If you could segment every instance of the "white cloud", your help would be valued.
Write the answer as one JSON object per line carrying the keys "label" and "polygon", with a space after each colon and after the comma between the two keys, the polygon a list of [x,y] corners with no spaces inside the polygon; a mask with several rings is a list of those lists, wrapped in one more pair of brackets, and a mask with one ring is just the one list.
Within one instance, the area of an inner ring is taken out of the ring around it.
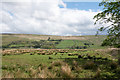
{"label": "white cloud", "polygon": [[[2,19],[0,24],[2,25],[2,31],[0,32],[11,32],[22,33],[39,34],[56,35],[78,35],[89,34],[87,35],[93,34],[96,32],[97,28],[94,24],[93,16],[99,12],[94,12],[90,10],[88,11],[82,10],[78,10],[68,9],[66,8],[66,4],[62,2],[62,0],[42,0],[37,0],[36,2],[31,0],[28,1],[30,2],[6,2],[2,3],[2,7],[0,11],[0,15],[2,15]],[[59,4],[60,5],[64,6],[64,8],[59,8]]]}

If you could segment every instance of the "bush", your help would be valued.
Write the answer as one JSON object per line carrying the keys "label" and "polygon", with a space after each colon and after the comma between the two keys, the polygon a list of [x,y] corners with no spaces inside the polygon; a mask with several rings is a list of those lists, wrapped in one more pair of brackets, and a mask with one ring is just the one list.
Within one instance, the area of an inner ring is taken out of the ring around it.
{"label": "bush", "polygon": [[111,62],[110,65],[111,69],[116,69],[118,66],[119,65],[115,62]]}
{"label": "bush", "polygon": [[54,59],[51,57],[49,57],[49,59]]}
{"label": "bush", "polygon": [[59,42],[55,42],[55,44],[59,44]]}
{"label": "bush", "polygon": [[101,71],[98,67],[98,70],[97,70],[95,75],[94,78],[100,78],[100,75]]}
{"label": "bush", "polygon": [[39,55],[41,55],[41,53],[36,53]]}
{"label": "bush", "polygon": [[78,58],[84,58],[80,55],[78,55]]}
{"label": "bush", "polygon": [[92,61],[85,63],[83,66],[84,69],[97,69],[97,65]]}
{"label": "bush", "polygon": [[117,74],[119,74],[120,76],[120,67],[115,70]]}
{"label": "bush", "polygon": [[105,78],[109,79],[110,78],[114,78],[115,74],[110,72],[103,72],[105,73],[101,73],[101,78]]}
{"label": "bush", "polygon": [[8,67],[7,65],[3,65],[2,68],[3,69],[5,70],[6,69],[7,71]]}
{"label": "bush", "polygon": [[118,63],[120,66],[120,58],[118,58]]}
{"label": "bush", "polygon": [[30,53],[30,55],[35,55],[32,53]]}

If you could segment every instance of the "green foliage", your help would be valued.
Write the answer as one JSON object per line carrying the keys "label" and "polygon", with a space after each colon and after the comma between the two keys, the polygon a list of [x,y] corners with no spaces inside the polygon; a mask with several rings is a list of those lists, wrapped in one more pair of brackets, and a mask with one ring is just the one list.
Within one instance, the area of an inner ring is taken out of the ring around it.
{"label": "green foliage", "polygon": [[22,47],[28,48],[32,48],[30,47],[34,48],[38,48],[49,49],[55,49],[55,45],[59,44],[60,40],[54,41],[41,40],[39,41],[22,41],[24,40],[20,41],[19,40],[17,41],[13,41],[10,43],[6,45],[1,46],[4,48],[24,48]]}
{"label": "green foliage", "polygon": [[[72,36],[71,39],[67,40],[63,39],[63,40],[59,38],[62,38],[58,36],[57,35],[58,39],[54,38],[56,39],[49,37],[51,38],[50,40],[46,40],[46,39],[41,40],[42,38],[40,40],[36,40],[36,38],[33,37],[35,36],[35,35],[28,35],[34,38],[28,39],[30,38],[27,38],[26,33],[25,35],[24,33],[22,36],[26,36],[26,38],[21,37],[20,38],[19,35],[10,34],[12,35],[2,35],[2,43],[1,47],[4,48],[34,48],[49,49],[57,49],[55,48],[62,49],[86,49],[84,48],[89,49],[93,49],[104,48],[108,48],[106,47],[100,46],[100,45],[105,38],[106,37],[105,35],[101,35],[97,36],[97,37],[93,35],[81,36],[76,36],[76,38],[81,37],[83,38],[83,40],[75,39],[77,40],[72,40]],[[37,37],[42,37],[37,35],[36,36]],[[17,38],[16,36],[17,36],[18,36]],[[48,36],[47,37],[48,39]]]}
{"label": "green foliage", "polygon": [[[88,50],[74,50],[68,49],[70,50],[62,49],[7,49],[3,50],[11,54],[9,55],[2,56],[2,71],[3,75],[2,76],[7,78],[7,77],[11,76],[7,73],[13,74],[12,79],[13,77],[18,78],[18,77],[20,78],[41,78],[39,75],[45,75],[42,77],[51,78],[51,76],[54,78],[94,78],[92,77],[101,78],[119,78],[120,74],[120,66],[117,66],[116,68],[116,62],[111,64],[111,61],[107,60],[98,60],[90,59],[78,58],[77,55],[68,56],[69,53],[74,54],[83,55],[88,56],[86,55],[92,56],[96,56],[96,59],[98,55],[102,57],[103,58],[105,57],[110,58],[107,53],[105,54],[103,54],[104,51],[100,52],[102,53],[98,53],[98,51],[92,50],[94,51]],[[16,55],[16,54],[20,54],[15,52],[19,52],[21,53],[20,55]],[[59,53],[63,51],[66,53]],[[57,75],[52,75],[52,74],[56,74]],[[57,53],[56,55],[53,53]],[[25,77],[25,73],[27,76]],[[13,54],[14,52],[15,54],[15,55]],[[41,54],[45,53],[44,54],[44,55]],[[67,51],[68,53],[65,52]],[[63,54],[65,55],[60,55]],[[112,59],[114,59],[113,57]]]}
{"label": "green foliage", "polygon": [[[89,49],[93,48],[91,49],[100,48],[106,48],[101,46],[100,45],[102,41],[103,41],[106,36],[99,36],[97,39],[95,36],[91,36],[91,37],[86,36],[85,37],[89,39],[87,40],[62,40],[57,46],[56,44],[56,48],[61,49]],[[87,45],[86,46],[86,44],[87,44]]]}
{"label": "green foliage", "polygon": [[118,65],[116,62],[111,62],[110,65],[111,69],[114,70],[112,69],[117,69]]}
{"label": "green foliage", "polygon": [[[101,24],[102,24],[101,29],[100,27],[99,31],[103,31],[107,30],[108,34],[108,36],[105,40],[102,45],[104,46],[109,45],[113,45],[111,46],[118,47],[119,49],[120,45],[119,46],[120,42],[120,1],[113,0],[117,2],[112,2],[109,0],[105,1],[107,0],[103,0],[99,5],[100,6],[104,6],[103,11],[102,12],[97,14],[97,15],[94,16],[94,19],[96,19],[95,25],[98,21],[100,25]],[[103,26],[104,24],[108,24],[107,23],[109,24],[107,26]]]}
{"label": "green foliage", "polygon": [[93,70],[97,69],[97,65],[93,62],[91,61],[86,63],[83,65],[84,70],[85,69],[95,69]]}
{"label": "green foliage", "polygon": [[101,73],[101,78],[107,78],[105,79],[114,78],[115,74],[116,73],[107,72],[103,72],[105,73]]}

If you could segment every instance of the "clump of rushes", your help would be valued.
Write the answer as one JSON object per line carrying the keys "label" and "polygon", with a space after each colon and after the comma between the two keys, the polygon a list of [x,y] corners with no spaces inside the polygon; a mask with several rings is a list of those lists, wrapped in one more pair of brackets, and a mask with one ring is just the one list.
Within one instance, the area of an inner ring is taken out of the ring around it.
{"label": "clump of rushes", "polygon": [[53,67],[54,66],[49,66],[48,69],[52,69]]}
{"label": "clump of rushes", "polygon": [[118,73],[116,74],[120,76],[120,67],[115,70],[115,72]]}
{"label": "clump of rushes", "polygon": [[41,68],[41,70],[42,70],[46,68],[47,66],[44,64],[40,64],[37,66]]}
{"label": "clump of rushes", "polygon": [[36,53],[39,55],[41,55],[41,53]]}
{"label": "clump of rushes", "polygon": [[53,58],[49,56],[48,60],[49,59],[53,59]]}
{"label": "clump of rushes", "polygon": [[30,53],[30,55],[35,55],[32,53]]}
{"label": "clump of rushes", "polygon": [[67,65],[62,65],[61,68],[61,75],[65,78],[74,78],[74,76],[72,74],[70,66],[66,64]]}
{"label": "clump of rushes", "polygon": [[36,75],[37,78],[55,78],[56,74],[54,74],[51,72],[46,68],[42,70],[38,73]]}
{"label": "clump of rushes", "polygon": [[81,70],[81,66],[80,68],[78,64],[74,59],[72,63],[73,65],[71,69],[76,71],[77,72],[81,72],[82,68]]}
{"label": "clump of rushes", "polygon": [[120,56],[118,59],[118,63],[120,66]]}
{"label": "clump of rushes", "polygon": [[80,73],[82,70],[83,69],[79,66],[74,66],[73,65],[72,70],[74,70],[78,73]]}
{"label": "clump of rushes", "polygon": [[60,61],[53,61],[51,65],[54,66],[61,66],[62,64],[66,64],[64,62]]}
{"label": "clump of rushes", "polygon": [[2,78],[14,78],[14,75],[11,73],[10,72],[6,72],[6,74],[4,74],[3,73]]}
{"label": "clump of rushes", "polygon": [[97,69],[97,65],[92,61],[88,61],[90,62],[86,62],[83,66],[84,69],[92,69],[96,70]]}
{"label": "clump of rushes", "polygon": [[5,56],[7,54],[3,53],[2,56]]}
{"label": "clump of rushes", "polygon": [[45,70],[42,70],[41,72],[37,74],[37,78],[47,78],[47,74],[46,74]]}
{"label": "clump of rushes", "polygon": [[94,77],[95,78],[100,78],[100,72],[101,72],[100,68],[98,68]]}
{"label": "clump of rushes", "polygon": [[78,55],[78,58],[84,58],[80,55]]}
{"label": "clump of rushes", "polygon": [[24,71],[22,71],[19,67],[15,73],[14,71],[14,77],[17,78],[28,78],[30,76],[26,74],[25,75]]}
{"label": "clump of rushes", "polygon": [[116,69],[118,66],[117,62],[111,62],[110,65],[111,69]]}
{"label": "clump of rushes", "polygon": [[78,66],[78,64],[74,59],[73,62],[72,62],[74,66]]}
{"label": "clump of rushes", "polygon": [[38,71],[34,69],[33,66],[29,69],[30,71],[29,77],[30,76],[31,77],[35,77],[35,76],[37,72]]}
{"label": "clump of rushes", "polygon": [[4,70],[9,68],[8,67],[7,65],[2,65],[2,69]]}

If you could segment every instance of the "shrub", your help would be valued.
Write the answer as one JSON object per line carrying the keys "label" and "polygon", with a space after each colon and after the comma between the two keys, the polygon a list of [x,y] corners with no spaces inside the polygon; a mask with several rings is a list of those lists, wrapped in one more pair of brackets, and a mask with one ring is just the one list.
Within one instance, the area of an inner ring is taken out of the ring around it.
{"label": "shrub", "polygon": [[1,55],[3,56],[7,55],[5,54],[5,53]]}
{"label": "shrub", "polygon": [[49,59],[54,59],[51,57],[49,57]]}
{"label": "shrub", "polygon": [[100,72],[101,72],[100,68],[98,68],[94,77],[95,78],[100,78]]}
{"label": "shrub", "polygon": [[8,66],[6,65],[2,65],[2,69],[8,69]]}
{"label": "shrub", "polygon": [[73,62],[72,62],[74,66],[77,66],[78,64],[74,59]]}
{"label": "shrub", "polygon": [[84,69],[97,69],[97,65],[92,61],[85,63],[83,66]]}
{"label": "shrub", "polygon": [[55,44],[59,44],[59,42],[55,42]]}
{"label": "shrub", "polygon": [[49,66],[48,69],[52,69],[53,67],[54,66]]}
{"label": "shrub", "polygon": [[114,78],[115,74],[111,72],[102,72],[101,74],[101,78],[105,78],[109,79],[110,78]]}
{"label": "shrub", "polygon": [[88,59],[92,59],[94,57],[92,57],[88,55]]}
{"label": "shrub", "polygon": [[45,55],[45,53],[40,53],[43,55]]}
{"label": "shrub", "polygon": [[108,60],[108,58],[102,58],[102,60]]}
{"label": "shrub", "polygon": [[37,53],[39,55],[42,53]]}
{"label": "shrub", "polygon": [[56,55],[57,55],[57,53],[53,54]]}
{"label": "shrub", "polygon": [[111,69],[116,69],[118,66],[119,65],[115,62],[111,62],[110,65]]}
{"label": "shrub", "polygon": [[120,67],[115,70],[117,74],[119,74],[120,76]]}
{"label": "shrub", "polygon": [[118,58],[118,63],[120,66],[120,58]]}
{"label": "shrub", "polygon": [[78,58],[82,58],[82,56],[80,55],[78,55]]}
{"label": "shrub", "polygon": [[32,53],[30,53],[30,55],[35,55]]}
{"label": "shrub", "polygon": [[50,39],[50,37],[48,37],[48,42]]}

